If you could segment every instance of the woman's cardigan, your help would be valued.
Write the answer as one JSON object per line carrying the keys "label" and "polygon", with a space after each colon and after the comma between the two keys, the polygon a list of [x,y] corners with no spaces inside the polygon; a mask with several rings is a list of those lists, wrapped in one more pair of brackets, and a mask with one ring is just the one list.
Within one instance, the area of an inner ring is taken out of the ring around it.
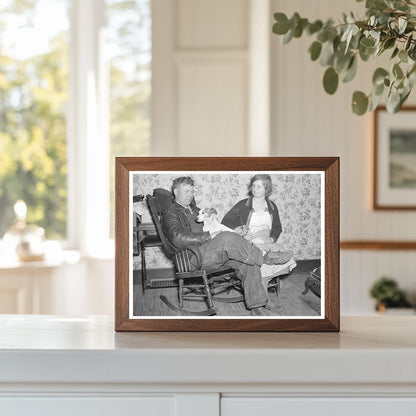
{"label": "woman's cardigan", "polygon": [[[240,201],[233,206],[226,214],[222,220],[222,224],[230,228],[234,229],[239,226],[246,225],[248,226],[250,221],[251,215],[253,211],[252,206],[252,197],[245,199]],[[267,198],[266,197],[266,201],[269,213],[271,214],[272,219],[272,223],[271,227],[270,236],[272,238],[276,241],[282,232],[282,228],[278,211],[278,209],[275,203]]]}

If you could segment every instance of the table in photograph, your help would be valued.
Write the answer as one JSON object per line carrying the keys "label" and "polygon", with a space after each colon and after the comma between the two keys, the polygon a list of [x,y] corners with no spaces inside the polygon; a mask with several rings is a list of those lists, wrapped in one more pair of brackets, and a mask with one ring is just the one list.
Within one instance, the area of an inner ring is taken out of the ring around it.
{"label": "table in photograph", "polygon": [[10,416],[19,415],[120,415],[241,416],[259,414],[263,416],[281,414],[317,416],[364,414],[382,416],[394,414],[404,416],[416,414],[416,316],[374,316],[341,318],[341,333],[115,333],[113,319],[105,317],[78,317],[2,315],[0,319],[0,413]]}

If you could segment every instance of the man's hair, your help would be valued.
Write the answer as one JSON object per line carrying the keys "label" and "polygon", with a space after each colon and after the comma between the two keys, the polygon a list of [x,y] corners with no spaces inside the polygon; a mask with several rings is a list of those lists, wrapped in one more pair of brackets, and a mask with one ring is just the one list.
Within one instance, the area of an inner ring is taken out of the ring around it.
{"label": "man's hair", "polygon": [[181,185],[183,184],[187,184],[193,186],[194,186],[194,180],[189,176],[183,176],[185,177],[180,177],[173,180],[172,188],[172,192],[176,189]]}
{"label": "man's hair", "polygon": [[265,196],[267,197],[271,194],[273,189],[270,175],[266,174],[257,174],[250,179],[249,188],[249,195],[252,196],[252,188],[255,181],[260,180],[262,181],[263,185],[265,188]]}

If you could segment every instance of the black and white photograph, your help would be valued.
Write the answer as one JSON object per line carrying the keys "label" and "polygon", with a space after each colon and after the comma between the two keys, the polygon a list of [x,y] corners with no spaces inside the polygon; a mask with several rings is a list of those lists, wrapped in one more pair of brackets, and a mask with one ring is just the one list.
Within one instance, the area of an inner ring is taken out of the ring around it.
{"label": "black and white photograph", "polygon": [[324,265],[321,259],[324,248],[322,233],[324,229],[324,172],[293,171],[207,172],[193,171],[145,172],[129,171],[130,215],[130,318],[224,318],[298,318],[319,319],[324,317]]}

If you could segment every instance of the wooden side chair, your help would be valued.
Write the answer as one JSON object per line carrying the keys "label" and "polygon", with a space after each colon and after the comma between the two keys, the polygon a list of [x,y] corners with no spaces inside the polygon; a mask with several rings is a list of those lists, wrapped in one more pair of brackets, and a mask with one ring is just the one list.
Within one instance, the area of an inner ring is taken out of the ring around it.
{"label": "wooden side chair", "polygon": [[[213,315],[217,313],[214,303],[215,300],[225,302],[240,302],[244,300],[243,296],[221,298],[216,296],[234,288],[241,292],[241,285],[235,274],[234,270],[229,268],[230,267],[211,270],[201,268],[202,260],[198,247],[191,247],[181,250],[177,250],[170,242],[167,238],[162,229],[161,222],[161,217],[165,211],[173,201],[171,193],[163,189],[156,189],[152,195],[147,195],[147,201],[150,213],[152,218],[163,249],[167,256],[173,259],[176,278],[178,282],[178,305],[176,305],[164,295],[159,296],[161,300],[172,309],[184,315]],[[206,309],[199,311],[192,311],[184,308],[184,300],[203,301],[208,305]]]}

